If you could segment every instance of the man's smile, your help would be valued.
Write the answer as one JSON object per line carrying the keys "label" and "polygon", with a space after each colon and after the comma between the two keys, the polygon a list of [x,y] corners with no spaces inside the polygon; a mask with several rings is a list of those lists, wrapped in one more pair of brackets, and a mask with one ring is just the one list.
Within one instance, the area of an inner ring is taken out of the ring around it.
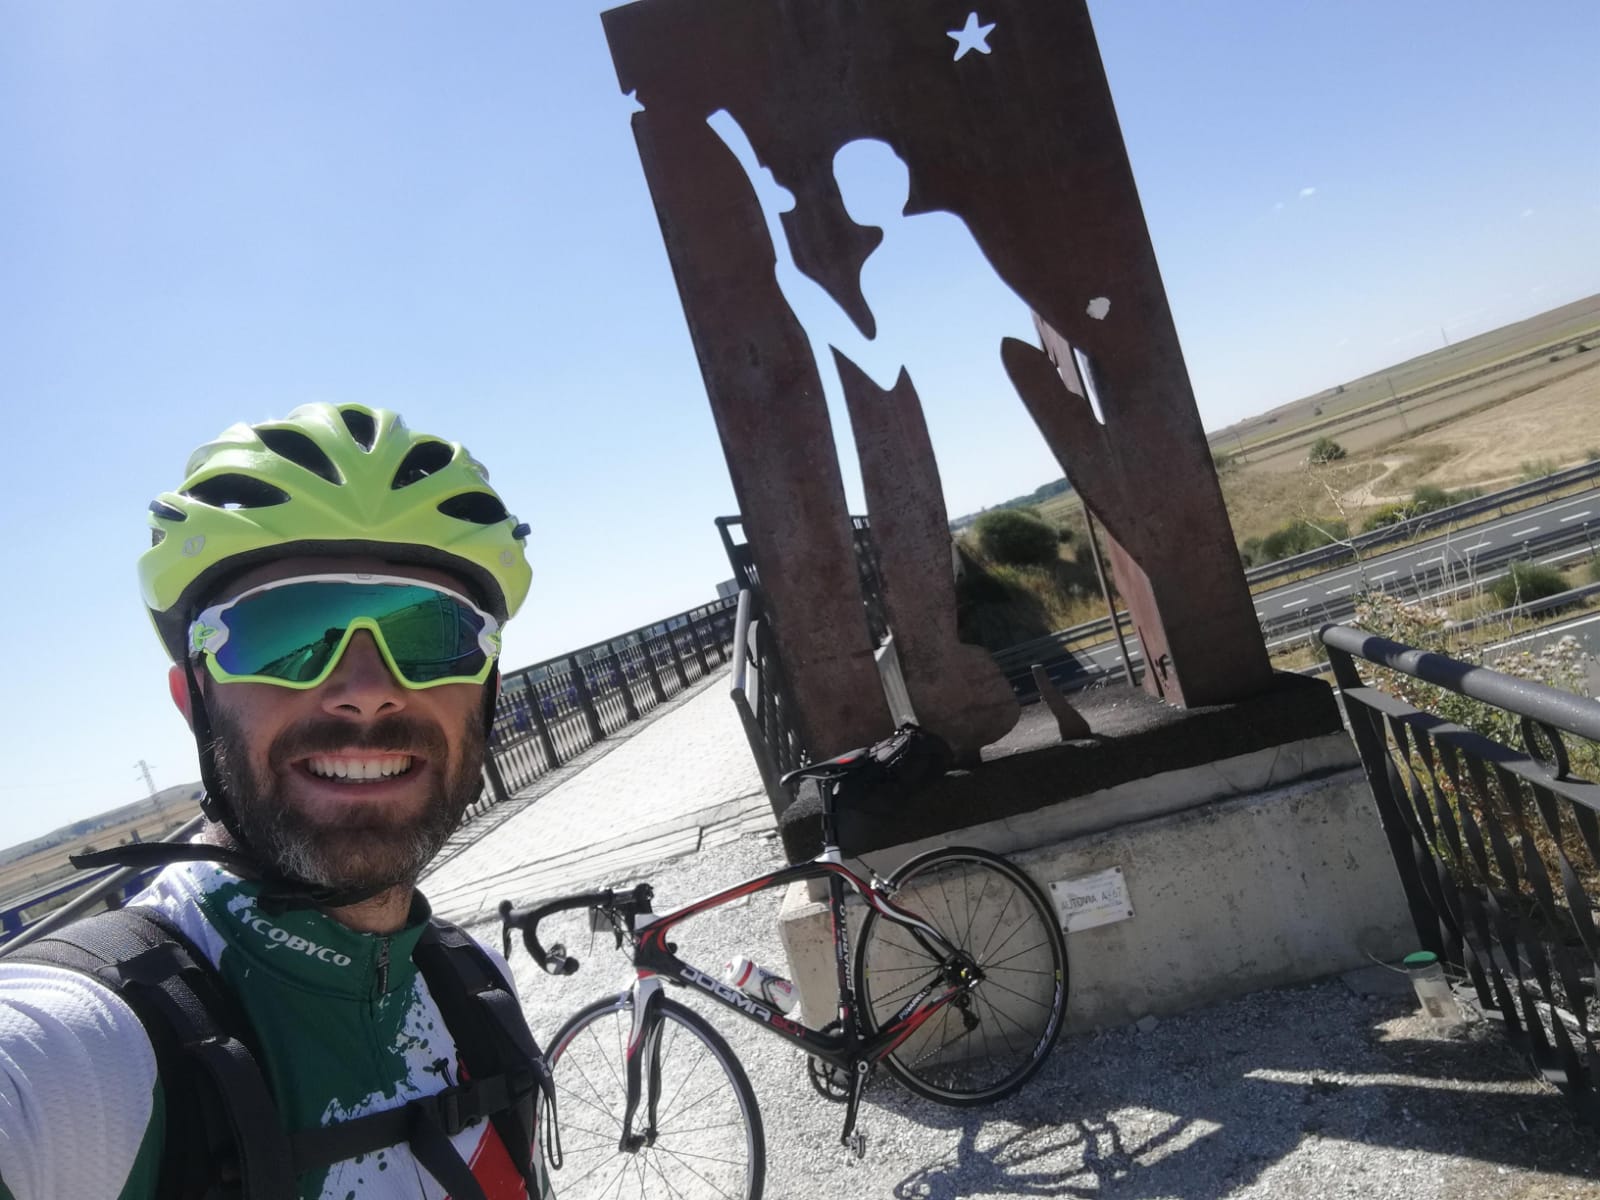
{"label": "man's smile", "polygon": [[353,782],[378,781],[405,775],[413,769],[421,760],[410,754],[360,752],[359,753],[311,755],[293,764],[319,779]]}

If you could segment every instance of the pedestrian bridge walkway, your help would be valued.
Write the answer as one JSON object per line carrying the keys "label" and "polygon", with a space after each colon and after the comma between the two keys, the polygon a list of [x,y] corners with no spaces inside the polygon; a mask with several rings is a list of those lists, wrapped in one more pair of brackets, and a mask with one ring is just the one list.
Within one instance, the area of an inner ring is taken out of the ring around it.
{"label": "pedestrian bridge walkway", "polygon": [[718,671],[698,687],[636,724],[626,726],[559,770],[545,776],[458,830],[420,885],[438,914],[463,925],[480,922],[492,915],[503,896],[540,897],[625,877],[633,868],[686,855],[718,841],[776,828],[772,812],[729,693],[725,672]]}

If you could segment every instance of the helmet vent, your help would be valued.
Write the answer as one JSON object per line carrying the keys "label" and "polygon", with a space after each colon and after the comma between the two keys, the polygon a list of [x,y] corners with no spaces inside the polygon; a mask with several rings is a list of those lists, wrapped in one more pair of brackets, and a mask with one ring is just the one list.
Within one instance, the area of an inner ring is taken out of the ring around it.
{"label": "helmet vent", "polygon": [[447,516],[482,525],[491,525],[507,519],[508,513],[502,502],[489,492],[468,492],[451,497],[437,505],[438,511]]}
{"label": "helmet vent", "polygon": [[397,490],[411,485],[445,468],[454,458],[455,450],[451,444],[440,441],[424,441],[413,447],[407,454],[397,470],[391,486]]}
{"label": "helmet vent", "polygon": [[221,474],[199,482],[187,489],[184,495],[213,507],[229,509],[268,507],[286,502],[289,498],[288,494],[275,486],[243,474]]}
{"label": "helmet vent", "polygon": [[256,433],[267,447],[280,456],[302,467],[330,483],[337,485],[342,484],[343,479],[324,451],[307,435],[297,430],[285,428],[257,427]]}
{"label": "helmet vent", "polygon": [[358,409],[348,408],[340,410],[340,416],[353,439],[363,451],[371,452],[376,438],[376,424],[371,414]]}
{"label": "helmet vent", "polygon": [[187,514],[180,510],[158,499],[151,502],[149,506],[149,511],[161,518],[174,521],[183,521],[187,519]]}

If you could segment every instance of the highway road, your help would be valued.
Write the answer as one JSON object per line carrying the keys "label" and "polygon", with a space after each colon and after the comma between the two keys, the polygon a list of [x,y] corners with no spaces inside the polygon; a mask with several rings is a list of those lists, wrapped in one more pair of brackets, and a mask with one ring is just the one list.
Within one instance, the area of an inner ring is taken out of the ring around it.
{"label": "highway road", "polygon": [[[1343,621],[1353,615],[1355,597],[1365,590],[1377,589],[1408,596],[1439,595],[1470,584],[1485,584],[1502,575],[1507,562],[1524,559],[1556,564],[1593,553],[1600,544],[1600,487],[1505,517],[1497,518],[1308,578],[1255,593],[1256,612],[1271,645],[1288,643],[1327,621]],[[1065,656],[1047,666],[1050,677],[1067,691],[1121,670],[1121,659],[1114,639],[1060,654]],[[1592,654],[1600,654],[1600,626],[1582,627]],[[1142,663],[1137,636],[1127,634],[1129,657],[1136,667]]]}
{"label": "highway road", "polygon": [[1301,627],[1341,619],[1353,610],[1353,597],[1362,591],[1376,589],[1421,595],[1498,578],[1507,562],[1526,557],[1548,562],[1593,552],[1600,536],[1600,489],[1593,490],[1456,531],[1316,576],[1255,594],[1256,614],[1267,630],[1277,631],[1286,624]]}

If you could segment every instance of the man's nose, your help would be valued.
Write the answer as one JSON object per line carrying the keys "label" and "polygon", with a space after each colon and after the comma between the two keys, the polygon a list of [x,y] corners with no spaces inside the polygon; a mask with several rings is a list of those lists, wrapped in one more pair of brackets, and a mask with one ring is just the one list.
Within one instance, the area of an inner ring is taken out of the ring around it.
{"label": "man's nose", "polygon": [[331,675],[318,689],[324,710],[332,714],[348,717],[372,718],[400,711],[406,706],[407,691],[390,670],[370,632],[358,629]]}

